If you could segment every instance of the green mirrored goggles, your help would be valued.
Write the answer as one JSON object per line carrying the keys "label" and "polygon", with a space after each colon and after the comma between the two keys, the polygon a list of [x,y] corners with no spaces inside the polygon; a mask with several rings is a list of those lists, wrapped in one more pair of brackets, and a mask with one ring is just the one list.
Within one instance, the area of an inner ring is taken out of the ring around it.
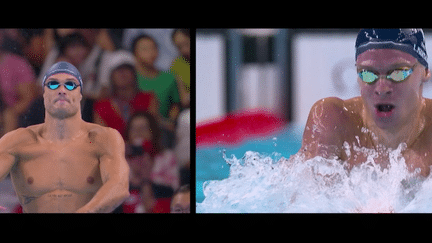
{"label": "green mirrored goggles", "polygon": [[396,69],[392,71],[387,75],[378,75],[375,73],[369,70],[361,70],[358,74],[361,80],[365,82],[370,84],[378,80],[381,76],[385,78],[394,82],[401,82],[405,80],[412,74],[413,70],[416,65],[409,69]]}

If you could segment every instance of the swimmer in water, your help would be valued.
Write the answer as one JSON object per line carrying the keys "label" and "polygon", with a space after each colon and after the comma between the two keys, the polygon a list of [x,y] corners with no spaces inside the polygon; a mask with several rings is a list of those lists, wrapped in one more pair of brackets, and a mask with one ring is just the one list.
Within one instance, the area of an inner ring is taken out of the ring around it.
{"label": "swimmer in water", "polygon": [[333,97],[323,99],[316,102],[311,109],[303,136],[301,152],[309,159],[318,156],[329,158],[335,158],[348,162],[348,169],[365,162],[368,156],[357,149],[362,147],[375,150],[379,156],[373,160],[383,168],[389,165],[389,149],[395,149],[404,142],[406,146],[402,153],[410,172],[420,169],[420,175],[429,176],[432,160],[432,100],[423,97],[422,93],[424,84],[430,79],[431,73],[428,67],[424,35],[422,29],[361,29],[356,40],[356,65],[358,76],[357,80],[361,91],[361,96],[345,100]]}
{"label": "swimmer in water", "polygon": [[9,172],[24,213],[107,213],[112,211],[124,201],[129,195],[128,185],[129,168],[125,159],[124,142],[121,136],[116,130],[83,121],[81,117],[80,102],[82,98],[82,81],[80,73],[72,64],[65,62],[58,62],[49,69],[43,80],[45,115],[44,123],[15,130],[8,133],[0,139],[0,180],[6,177]]}

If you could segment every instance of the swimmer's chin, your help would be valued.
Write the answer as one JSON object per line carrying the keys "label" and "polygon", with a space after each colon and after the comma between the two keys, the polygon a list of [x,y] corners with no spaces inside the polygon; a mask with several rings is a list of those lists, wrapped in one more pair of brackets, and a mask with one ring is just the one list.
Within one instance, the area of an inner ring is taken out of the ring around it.
{"label": "swimmer's chin", "polygon": [[71,112],[63,109],[59,109],[55,111],[50,111],[48,112],[51,117],[59,119],[66,119],[74,116],[78,112]]}

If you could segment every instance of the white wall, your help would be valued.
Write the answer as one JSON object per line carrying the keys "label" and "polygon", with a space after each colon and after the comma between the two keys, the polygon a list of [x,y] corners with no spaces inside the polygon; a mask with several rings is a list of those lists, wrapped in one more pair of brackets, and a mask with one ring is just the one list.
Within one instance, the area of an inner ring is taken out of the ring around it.
{"label": "white wall", "polygon": [[259,65],[257,64],[245,64],[241,69],[240,77],[237,81],[237,86],[239,90],[238,95],[241,95],[241,109],[245,109],[264,108],[274,112],[281,113],[283,108],[281,87],[280,82],[281,77],[280,76],[278,67],[274,64]]}
{"label": "white wall", "polygon": [[226,102],[227,97],[226,93],[225,76],[225,43],[223,37],[220,35],[197,35],[196,40],[196,123],[197,123],[221,116],[225,114]]}

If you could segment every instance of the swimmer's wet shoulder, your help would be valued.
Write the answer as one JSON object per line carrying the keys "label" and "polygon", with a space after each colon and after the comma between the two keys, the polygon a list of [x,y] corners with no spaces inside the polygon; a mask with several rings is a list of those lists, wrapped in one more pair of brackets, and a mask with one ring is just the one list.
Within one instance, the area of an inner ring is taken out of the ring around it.
{"label": "swimmer's wet shoulder", "polygon": [[25,129],[23,127],[18,129],[10,132],[4,135],[0,140],[0,159],[1,163],[0,170],[0,180],[4,179],[15,164],[16,161],[17,147],[25,143],[31,143],[32,140],[34,140],[34,136]]}
{"label": "swimmer's wet shoulder", "polygon": [[[101,148],[99,155],[99,168],[101,179],[103,184],[89,202],[85,205],[77,210],[78,213],[89,212],[93,213],[106,212],[110,212],[116,208],[123,200],[129,196],[129,167],[125,158],[125,145],[122,137],[118,131],[114,129],[100,126],[95,124],[90,124],[89,135],[90,137],[94,136],[95,141],[97,146]],[[96,132],[92,136],[91,132]]]}
{"label": "swimmer's wet shoulder", "polygon": [[303,136],[302,151],[305,152],[307,159],[317,156],[330,157],[341,158],[341,146],[348,133],[352,131],[351,127],[357,127],[356,121],[359,121],[355,118],[359,113],[354,109],[356,101],[352,100],[347,101],[334,97],[330,97],[317,101],[311,109]]}
{"label": "swimmer's wet shoulder", "polygon": [[[326,98],[316,102],[312,108],[305,128],[301,150],[308,159],[318,156],[329,158],[336,158],[342,161],[347,161],[350,168],[365,162],[367,158],[366,154],[359,152],[358,148],[364,148],[377,150],[377,146],[373,141],[374,134],[366,128],[362,116],[364,110],[364,106],[361,97],[357,97],[347,100],[342,100],[338,98]],[[430,172],[429,168],[432,164],[432,158],[431,154],[432,148],[432,99],[425,99],[425,108],[423,113],[425,118],[424,130],[420,131],[417,137],[413,139],[409,139],[408,147],[402,153],[407,162],[408,170],[413,171],[417,168],[421,168],[421,174],[427,176]],[[374,161],[385,166],[388,164],[388,153],[383,153]]]}
{"label": "swimmer's wet shoulder", "polygon": [[406,160],[410,163],[407,167],[422,168],[423,176],[427,176],[430,172],[430,167],[432,164],[432,103],[432,99],[425,98],[425,103],[426,105],[423,113],[425,122],[424,128],[420,131],[417,137],[403,154]]}

